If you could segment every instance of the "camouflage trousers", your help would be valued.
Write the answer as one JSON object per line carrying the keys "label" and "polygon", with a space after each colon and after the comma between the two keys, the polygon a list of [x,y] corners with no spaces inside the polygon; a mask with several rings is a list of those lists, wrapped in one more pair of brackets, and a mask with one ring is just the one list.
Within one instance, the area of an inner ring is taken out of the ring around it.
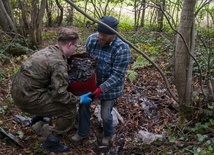
{"label": "camouflage trousers", "polygon": [[[54,102],[51,96],[49,91],[40,93],[39,94],[36,99],[28,98],[27,96],[23,95],[23,88],[21,88],[22,84],[20,83],[29,82],[27,83],[31,82],[27,80],[30,80],[26,78],[25,79],[19,80],[15,82],[13,84],[11,92],[15,105],[17,105],[21,110],[30,114],[33,115],[48,117],[55,117],[56,119],[56,124],[53,129],[53,131],[59,134],[62,134],[73,128],[76,122],[77,115],[77,111],[76,104],[69,105],[65,104],[62,104]],[[17,84],[16,86],[13,85]],[[36,94],[34,97],[35,98]]]}
{"label": "camouflage trousers", "polygon": [[[58,134],[62,134],[66,132],[74,127],[76,121],[77,113],[76,105],[71,106],[65,105],[61,105],[53,102],[48,98],[46,98],[42,103],[36,102],[38,103],[29,103],[26,105],[20,104],[15,102],[16,105],[23,111],[33,115],[49,117],[56,117],[56,124],[54,128],[53,127],[53,131],[57,132]],[[44,97],[45,99],[45,96]]]}

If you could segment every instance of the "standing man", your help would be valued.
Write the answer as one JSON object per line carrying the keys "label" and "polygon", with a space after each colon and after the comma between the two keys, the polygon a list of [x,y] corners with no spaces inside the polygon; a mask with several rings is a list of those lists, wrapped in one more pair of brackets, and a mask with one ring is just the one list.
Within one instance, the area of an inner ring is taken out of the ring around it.
{"label": "standing man", "polygon": [[[114,134],[113,121],[113,117],[111,113],[116,99],[123,94],[125,74],[129,63],[130,62],[131,54],[129,46],[119,38],[110,30],[104,26],[99,23],[97,28],[98,32],[89,36],[86,43],[86,52],[96,59],[97,89],[91,94],[94,95],[94,99],[99,99],[101,107],[101,116],[103,120],[103,132],[102,145],[108,146]],[[76,134],[71,138],[71,141],[76,142],[80,141],[85,138],[89,136],[90,120],[90,104],[83,104],[85,105],[80,105],[79,110],[79,115],[78,130]],[[99,20],[106,24],[116,31],[118,30],[118,20],[111,16],[104,16]]]}
{"label": "standing man", "polygon": [[88,96],[90,93],[85,94],[79,97],[75,96],[69,92],[67,90],[69,84],[68,79],[67,61],[67,57],[70,57],[75,50],[78,42],[79,38],[78,34],[72,30],[68,28],[62,28],[58,35],[58,43],[55,45],[51,45],[35,53],[29,57],[26,61],[22,63],[19,70],[15,75],[12,84],[11,92],[14,102],[19,108],[25,112],[35,115],[39,117],[45,116],[50,117],[57,117],[56,121],[56,125],[51,134],[47,138],[47,139],[43,144],[43,149],[53,152],[62,152],[69,151],[69,147],[61,144],[59,138],[61,134],[71,129],[74,124],[75,119],[76,105],[78,103],[84,104],[90,102],[91,100]]}

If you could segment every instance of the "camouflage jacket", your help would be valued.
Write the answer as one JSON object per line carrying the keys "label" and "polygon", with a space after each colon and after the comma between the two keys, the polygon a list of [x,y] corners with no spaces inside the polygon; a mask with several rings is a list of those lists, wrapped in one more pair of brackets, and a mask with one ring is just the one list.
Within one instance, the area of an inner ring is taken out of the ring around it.
{"label": "camouflage jacket", "polygon": [[[79,101],[79,97],[74,96],[74,95],[67,91],[68,85],[69,85],[68,81],[67,60],[59,45],[51,45],[35,53],[29,57],[27,61],[23,62],[19,70],[14,77],[12,85],[12,95],[16,104],[16,101],[21,102],[26,102],[31,103],[41,99],[39,97],[45,94],[49,98],[51,98],[53,102],[61,104],[75,104]],[[22,97],[26,99],[22,100]],[[17,97],[18,93],[20,95]]]}

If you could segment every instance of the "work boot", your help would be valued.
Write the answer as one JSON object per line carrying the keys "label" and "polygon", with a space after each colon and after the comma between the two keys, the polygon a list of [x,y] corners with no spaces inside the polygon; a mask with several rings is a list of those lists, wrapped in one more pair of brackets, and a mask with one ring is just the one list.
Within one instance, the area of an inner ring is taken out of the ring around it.
{"label": "work boot", "polygon": [[69,151],[69,147],[65,145],[62,145],[60,142],[59,138],[56,136],[52,134],[50,134],[45,142],[43,143],[42,148],[45,150],[52,152],[65,152]]}
{"label": "work boot", "polygon": [[42,116],[39,116],[35,115],[37,116],[33,116],[31,120],[31,126],[40,121],[46,122],[50,122],[52,120],[50,118]]}
{"label": "work boot", "polygon": [[73,142],[79,142],[88,137],[82,137],[78,135],[78,133],[75,134],[75,135],[71,137],[70,141]]}
{"label": "work boot", "polygon": [[43,120],[43,116],[33,116],[31,120],[31,125],[32,125],[38,122]]}
{"label": "work boot", "polygon": [[102,146],[107,146],[114,141],[116,135],[114,134],[110,136],[106,136],[102,138]]}

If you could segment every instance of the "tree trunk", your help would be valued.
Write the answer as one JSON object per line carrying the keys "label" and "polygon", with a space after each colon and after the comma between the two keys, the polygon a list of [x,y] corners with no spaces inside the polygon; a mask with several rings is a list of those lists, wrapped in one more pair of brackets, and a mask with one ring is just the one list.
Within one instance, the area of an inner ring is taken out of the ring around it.
{"label": "tree trunk", "polygon": [[17,32],[15,18],[14,20],[14,15],[13,15],[11,6],[10,1],[6,0],[1,0],[0,3],[0,26],[2,27],[3,31],[8,32],[15,32],[15,33]]}
{"label": "tree trunk", "polygon": [[63,19],[63,8],[59,2],[60,1],[56,0],[56,3],[60,11],[60,14],[57,18],[57,24],[59,27],[62,23]]}
{"label": "tree trunk", "polygon": [[51,9],[53,5],[53,2],[52,1],[48,1],[46,2],[46,6],[47,20],[47,25],[48,27],[52,27],[52,23],[53,25],[52,20],[52,13]]}
{"label": "tree trunk", "polygon": [[137,16],[138,13],[137,8],[137,0],[134,0],[134,31],[137,31],[138,27]]}
{"label": "tree trunk", "polygon": [[42,0],[40,4],[40,6],[38,5],[39,1],[37,0],[33,0],[32,3],[32,5],[31,20],[29,32],[30,36],[31,44],[32,47],[36,46],[41,43],[42,39],[42,28],[43,20],[46,4],[46,0]]}
{"label": "tree trunk", "polygon": [[108,8],[110,0],[106,0],[106,2],[104,8],[104,13],[102,14],[107,15]]}
{"label": "tree trunk", "polygon": [[[69,10],[68,8],[68,14],[66,19],[69,24],[73,25],[74,17],[74,10],[72,6],[71,5]],[[85,21],[85,16],[84,19]]]}
{"label": "tree trunk", "polygon": [[[84,11],[87,12],[88,0],[85,0],[85,2]],[[84,25],[86,25],[86,17],[84,15]],[[72,5],[71,7],[73,8]]]}
{"label": "tree trunk", "polygon": [[145,9],[146,5],[146,0],[142,0],[142,9],[141,22],[140,26],[143,27],[144,27],[145,23],[145,13],[146,7]]}
{"label": "tree trunk", "polygon": [[150,17],[149,22],[149,27],[154,27],[152,26],[156,23],[153,21],[157,21],[155,19],[155,8],[151,9],[150,13],[151,11],[150,15],[151,13]]}
{"label": "tree trunk", "polygon": [[160,4],[159,4],[161,9],[162,10],[158,9],[158,30],[156,31],[161,32],[163,28],[163,18],[164,20],[162,11],[166,10],[165,9],[165,0],[160,0]]}
{"label": "tree trunk", "polygon": [[175,82],[178,93],[179,101],[182,117],[189,118],[191,118],[192,110],[191,105],[192,107],[192,102],[191,98],[192,94],[192,84],[193,60],[190,54],[193,55],[194,53],[194,48],[195,44],[194,39],[195,39],[194,35],[194,10],[196,2],[196,0],[184,0],[183,4],[183,8],[181,14],[180,23],[178,31],[180,35],[177,35],[176,41],[175,58]]}
{"label": "tree trunk", "polygon": [[23,36],[27,36],[27,35],[29,31],[29,21],[27,20],[28,16],[26,15],[29,15],[25,12],[27,12],[27,6],[26,8],[27,3],[26,5],[24,0],[24,2],[21,0],[19,1],[19,5],[21,12],[21,16],[20,21],[21,33]]}
{"label": "tree trunk", "polygon": [[42,0],[40,5],[40,9],[38,11],[38,17],[37,18],[36,25],[37,31],[36,29],[37,35],[37,40],[39,44],[42,40],[42,35],[41,31],[42,33],[43,19],[44,15],[47,2],[47,0]]}

